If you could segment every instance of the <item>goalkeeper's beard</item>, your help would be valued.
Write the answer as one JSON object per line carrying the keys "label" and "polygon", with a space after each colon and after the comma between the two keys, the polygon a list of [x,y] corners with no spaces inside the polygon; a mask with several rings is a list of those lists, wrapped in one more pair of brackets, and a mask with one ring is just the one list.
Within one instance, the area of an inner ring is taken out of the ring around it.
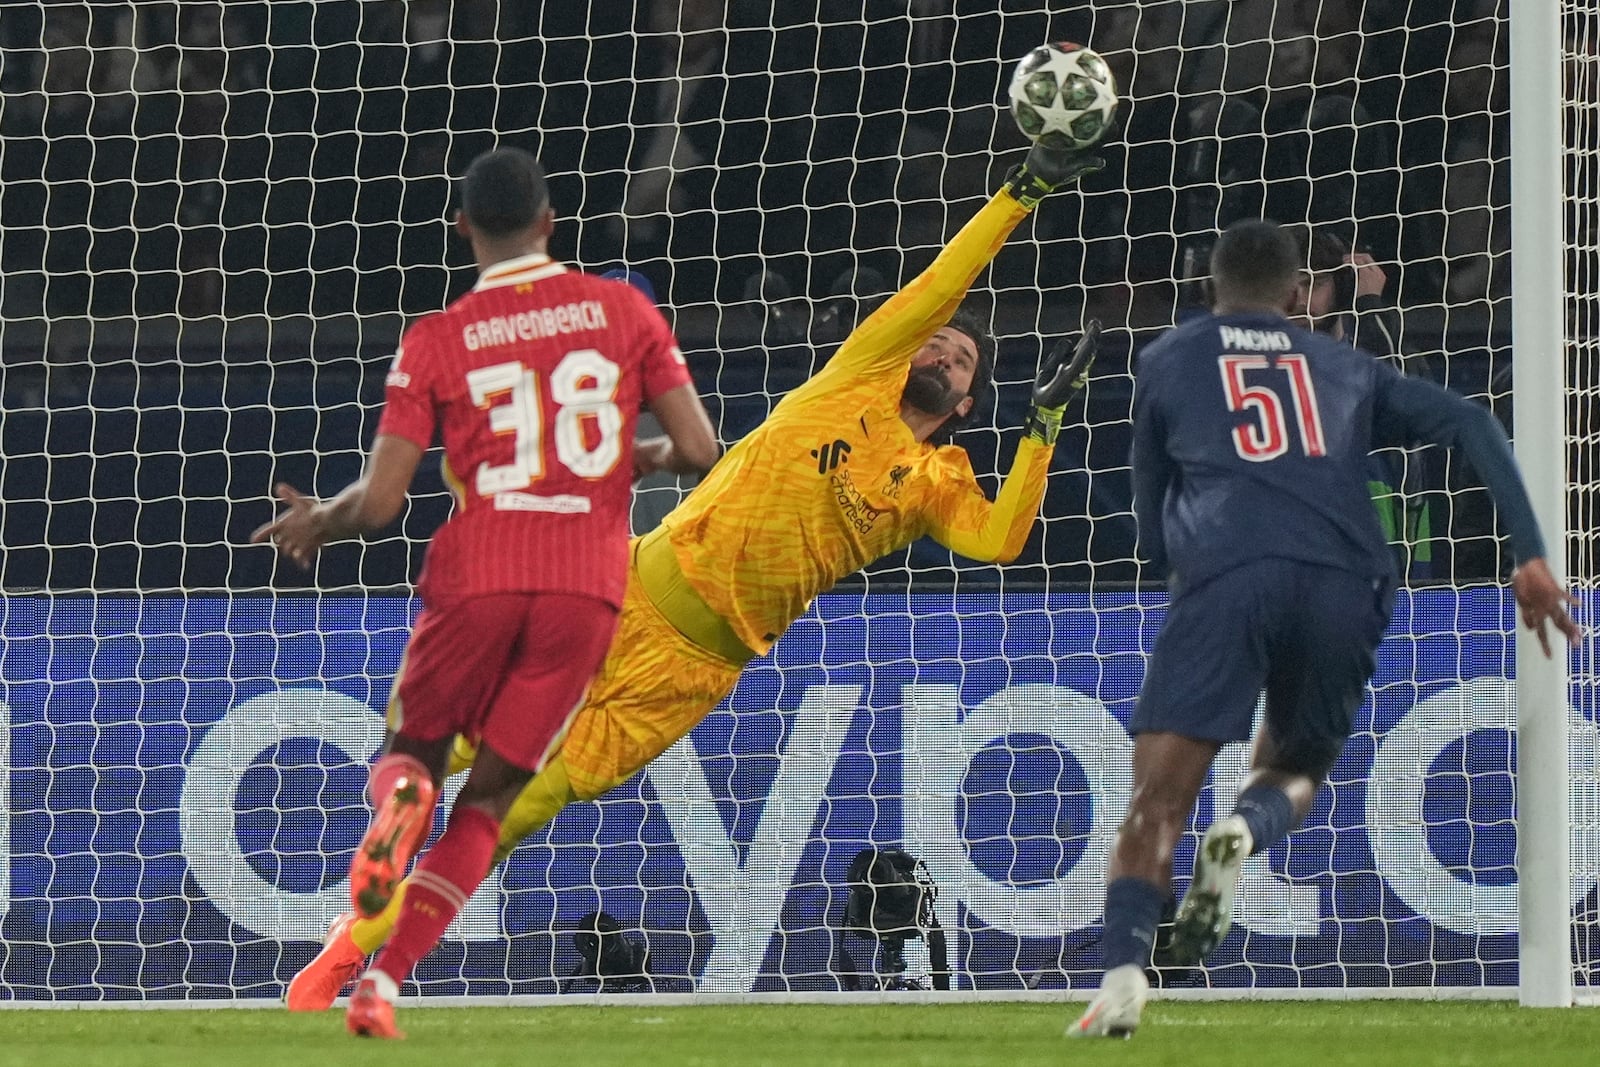
{"label": "goalkeeper's beard", "polygon": [[903,402],[931,416],[946,416],[952,413],[966,395],[953,389],[945,372],[934,363],[911,369],[902,396]]}

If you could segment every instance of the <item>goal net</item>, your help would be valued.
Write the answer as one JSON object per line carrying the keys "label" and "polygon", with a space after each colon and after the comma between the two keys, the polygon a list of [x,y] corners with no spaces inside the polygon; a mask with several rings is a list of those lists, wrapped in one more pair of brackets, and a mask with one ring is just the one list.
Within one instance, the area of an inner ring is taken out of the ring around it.
{"label": "goal net", "polygon": [[[1209,243],[1233,219],[1262,213],[1303,228],[1319,287],[1318,325],[1511,416],[1507,0],[1435,5],[1120,0],[1062,11],[951,0],[886,3],[223,3],[10,4],[0,22],[0,470],[4,501],[0,615],[0,998],[36,1001],[274,998],[348,900],[345,871],[366,820],[364,781],[415,605],[408,586],[450,499],[430,457],[400,523],[364,543],[333,546],[307,575],[246,544],[280,481],[328,494],[358,475],[400,329],[471,286],[470,253],[450,237],[451,179],[496,144],[531,148],[550,170],[558,259],[642,278],[670,316],[726,444],[754,428],[877,301],[921,270],[1025,153],[1002,98],[1012,63],[1046,39],[1080,40],[1107,56],[1124,97],[1103,172],[1041,205],[972,290],[1000,340],[993,403],[957,440],[992,490],[1014,450],[1039,352],[1095,315],[1107,328],[1092,382],[1062,433],[1040,523],[1015,566],[978,567],[925,540],[824,596],[692,736],[600,802],[572,806],[490,877],[407,992],[499,996],[595,990],[573,934],[605,911],[627,944],[605,988],[730,994],[928,987],[942,949],[954,989],[1081,990],[1096,983],[1104,859],[1129,791],[1127,724],[1166,595],[1135,555],[1127,462],[1133,361],[1142,345],[1201,307]],[[1514,990],[1518,979],[1511,561],[1473,472],[1421,449],[1374,457],[1372,495],[1406,580],[1356,732],[1302,831],[1247,866],[1235,929],[1206,968],[1163,975],[1175,987]],[[1571,574],[1593,584],[1600,260],[1596,4],[1563,3],[1567,193]],[[1596,954],[1595,686],[1588,650],[1573,658],[1574,982],[1589,983]],[[894,847],[922,861],[924,881],[881,892],[912,907],[899,926],[862,905],[858,856]],[[1196,834],[1228,803],[1246,756],[1230,746],[1196,807]],[[656,477],[638,489],[635,527],[649,529],[691,486]]]}
{"label": "goal net", "polygon": [[[1592,592],[1600,575],[1600,483],[1597,459],[1600,447],[1600,4],[1570,1],[1561,6],[1564,231],[1568,245],[1565,259],[1564,304],[1567,340],[1567,390],[1568,566],[1575,584]],[[1573,894],[1578,901],[1575,953],[1580,988],[1600,985],[1600,908],[1594,885],[1600,876],[1600,858],[1574,851]],[[1592,799],[1600,794],[1597,764],[1576,749],[1573,759],[1573,840],[1593,840],[1600,831],[1600,814]],[[1592,725],[1596,714],[1596,668],[1592,648],[1584,647],[1573,658],[1573,703]]]}

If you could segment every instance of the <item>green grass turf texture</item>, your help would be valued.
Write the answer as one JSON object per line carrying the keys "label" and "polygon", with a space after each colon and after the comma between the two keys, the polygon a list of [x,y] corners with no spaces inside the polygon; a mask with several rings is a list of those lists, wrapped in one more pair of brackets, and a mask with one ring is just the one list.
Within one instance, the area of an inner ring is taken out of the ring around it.
{"label": "green grass turf texture", "polygon": [[1150,1004],[1139,1032],[1131,1040],[1066,1040],[1063,1027],[1082,1010],[1082,1003],[772,1004],[642,1007],[595,1006],[464,1008],[403,1007],[398,1018],[408,1040],[384,1043],[346,1035],[341,1010],[311,1016],[266,1010],[0,1010],[0,1064],[4,1067],[188,1067],[465,1065],[472,1067],[605,1067],[609,1065],[747,1065],[883,1067],[887,1065],[1172,1064],[1185,1067],[1338,1064],[1361,1065],[1595,1064],[1600,1054],[1600,1009],[1532,1010],[1502,1002],[1352,1001],[1176,1002]]}

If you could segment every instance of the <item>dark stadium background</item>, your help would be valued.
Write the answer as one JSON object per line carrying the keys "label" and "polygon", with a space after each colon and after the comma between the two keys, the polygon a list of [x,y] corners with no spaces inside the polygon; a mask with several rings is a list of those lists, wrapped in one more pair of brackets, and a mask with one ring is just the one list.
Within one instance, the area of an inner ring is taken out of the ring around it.
{"label": "dark stadium background", "polygon": [[[660,125],[655,110],[679,3],[416,3],[138,4],[140,92],[102,92],[127,5],[10,5],[0,21],[0,531],[5,589],[295,588],[313,581],[243,542],[269,514],[274,480],[328,493],[355,476],[375,422],[384,368],[405,320],[440,307],[472,283],[467,251],[446,236],[450,176],[498,140],[532,148],[546,160],[561,224],[553,253],[597,270],[626,264],[650,278],[674,322],[725,440],[737,440],[828,353],[767,324],[753,278],[770,269],[794,295],[789,314],[851,313],[838,290],[909,278],[1021,154],[1024,142],[998,108],[1011,63],[1043,39],[1086,40],[1109,52],[1132,102],[1085,197],[1047,202],[1026,241],[1003,250],[986,282],[1001,343],[994,431],[963,435],[980,473],[1008,460],[1039,348],[1092,312],[1109,326],[1084,419],[1062,437],[1044,515],[1008,584],[1137,581],[1125,475],[1130,355],[1196,297],[1185,278],[1219,217],[1262,210],[1333,227],[1391,266],[1389,287],[1423,371],[1509,411],[1504,0],[1439,6],[1379,0],[1329,14],[1318,3],[1188,3],[1175,40],[1147,40],[1178,0],[1139,4],[1146,25],[1134,39],[1129,6],[950,4],[944,17],[909,19],[905,2],[727,3],[699,39],[718,59],[682,124],[702,163],[684,174],[687,202],[656,235],[621,229],[628,173]],[[1253,129],[1191,107],[1208,80],[1206,39],[1228,8],[1237,22],[1276,8],[1274,32],[1318,35],[1307,82],[1233,93],[1258,111]],[[399,536],[330,549],[313,579],[321,587],[404,585],[447,506],[435,469],[425,471]],[[1444,578],[1493,577],[1502,565],[1479,495],[1453,491]],[[1484,279],[1474,286],[1445,223],[1459,167],[1481,172]],[[951,582],[949,555],[922,546],[872,569],[871,583]],[[430,19],[452,40],[406,47]],[[1314,134],[1293,116],[1350,116]],[[999,571],[976,570],[962,581],[995,582]],[[690,1],[681,17],[704,18],[706,5]]]}

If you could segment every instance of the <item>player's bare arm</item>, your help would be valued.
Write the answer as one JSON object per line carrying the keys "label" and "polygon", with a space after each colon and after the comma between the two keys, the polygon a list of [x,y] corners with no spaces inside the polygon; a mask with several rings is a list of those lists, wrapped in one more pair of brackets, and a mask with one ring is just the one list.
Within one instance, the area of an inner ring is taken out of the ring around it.
{"label": "player's bare arm", "polygon": [[304,494],[285,482],[277,484],[275,494],[288,508],[252,533],[251,543],[273,542],[280,554],[306,569],[324,544],[371,533],[391,523],[398,515],[423,451],[414,443],[396,435],[381,434],[376,438],[363,475],[332,498],[321,500]]}
{"label": "player's bare arm", "polygon": [[673,388],[649,402],[649,407],[666,432],[663,436],[641,439],[635,443],[635,478],[660,471],[676,474],[704,473],[719,459],[721,450],[708,415],[693,384]]}

